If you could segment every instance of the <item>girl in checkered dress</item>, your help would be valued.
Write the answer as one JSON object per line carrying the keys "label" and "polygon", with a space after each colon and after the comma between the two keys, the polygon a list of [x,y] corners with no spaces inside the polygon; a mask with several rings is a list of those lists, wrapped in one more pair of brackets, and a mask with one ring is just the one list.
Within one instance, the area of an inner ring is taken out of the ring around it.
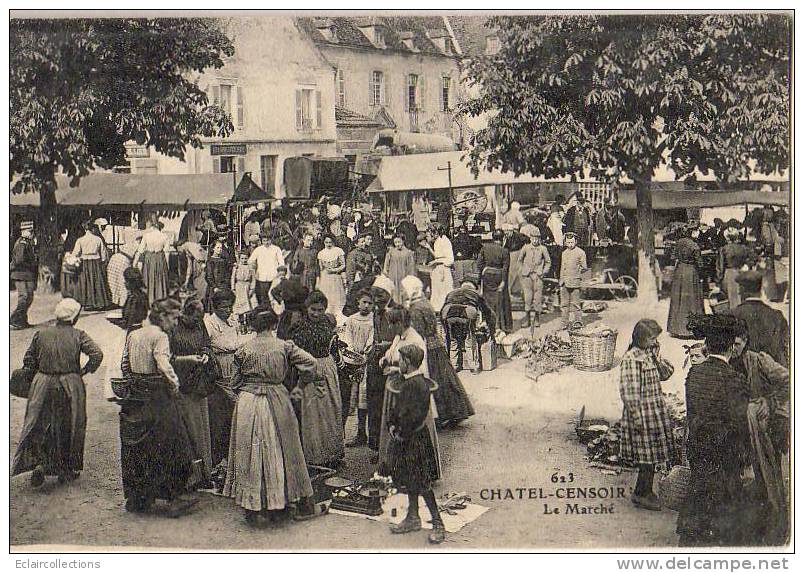
{"label": "girl in checkered dress", "polygon": [[660,510],[659,499],[653,491],[654,467],[658,464],[665,464],[673,460],[674,446],[670,416],[662,394],[661,382],[670,378],[674,370],[669,361],[660,357],[657,337],[663,330],[654,320],[644,319],[635,324],[630,347],[623,357],[620,367],[620,393],[623,404],[621,447],[621,459],[631,462],[640,469],[631,499],[634,504],[645,509]]}

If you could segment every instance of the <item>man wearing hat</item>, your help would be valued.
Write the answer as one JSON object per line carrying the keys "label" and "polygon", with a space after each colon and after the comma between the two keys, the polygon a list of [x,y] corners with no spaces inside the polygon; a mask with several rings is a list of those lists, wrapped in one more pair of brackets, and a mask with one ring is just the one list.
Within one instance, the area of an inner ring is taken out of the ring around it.
{"label": "man wearing hat", "polygon": [[744,271],[737,276],[736,282],[742,288],[743,302],[728,313],[744,320],[748,326],[749,350],[767,353],[778,363],[784,366],[789,365],[789,341],[790,333],[788,323],[782,312],[767,305],[761,298],[762,283],[763,275],[758,271]]}
{"label": "man wearing hat", "polygon": [[569,318],[573,317],[573,322],[581,321],[580,307],[581,303],[581,287],[584,273],[588,270],[587,260],[585,251],[577,246],[576,235],[571,232],[565,235],[565,248],[561,256],[561,262],[559,278],[560,294],[560,300],[563,324],[567,328],[571,323]]}
{"label": "man wearing hat", "polygon": [[[478,291],[480,284],[480,276],[476,273],[468,273],[464,278],[459,288],[455,289],[448,294],[440,313],[447,337],[447,347],[451,349],[451,342],[455,341],[457,349],[456,371],[461,371],[463,367],[463,360],[467,337],[471,334],[476,334],[481,318],[488,325],[489,333],[489,339],[493,340],[496,329],[497,318],[495,313]],[[477,349],[478,362],[473,370],[474,374],[480,373],[483,369],[479,342]]]}
{"label": "man wearing hat", "polygon": [[20,224],[21,235],[17,240],[13,248],[11,259],[12,268],[10,278],[14,282],[18,297],[17,305],[10,318],[10,327],[14,330],[20,330],[30,327],[27,317],[27,313],[33,302],[38,267],[33,245],[33,222],[27,221]]}
{"label": "man wearing hat", "polygon": [[541,231],[534,225],[525,225],[520,231],[530,238],[530,243],[526,244],[520,251],[520,281],[522,286],[524,302],[524,309],[526,313],[526,327],[540,326],[540,316],[542,308],[543,278],[549,271],[551,267],[551,259],[547,248],[541,244]]}
{"label": "man wearing hat", "polygon": [[591,237],[594,232],[594,220],[591,207],[587,202],[585,196],[580,192],[576,194],[577,203],[567,211],[563,219],[564,225],[564,229],[575,234],[579,246],[589,246]]}

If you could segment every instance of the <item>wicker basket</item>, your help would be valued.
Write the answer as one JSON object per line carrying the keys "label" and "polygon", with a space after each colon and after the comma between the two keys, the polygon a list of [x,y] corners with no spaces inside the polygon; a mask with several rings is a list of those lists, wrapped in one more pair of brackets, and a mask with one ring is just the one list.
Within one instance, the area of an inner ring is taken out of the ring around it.
{"label": "wicker basket", "polygon": [[129,381],[125,379],[121,378],[111,378],[110,381],[113,393],[118,398],[124,400],[129,399],[131,394],[131,390]]}
{"label": "wicker basket", "polygon": [[690,468],[687,466],[678,465],[673,467],[669,473],[659,480],[658,489],[658,494],[663,506],[675,511],[680,511],[686,499],[689,486],[690,476]]}
{"label": "wicker basket", "polygon": [[618,331],[613,331],[604,334],[598,333],[586,334],[578,330],[571,330],[569,334],[572,348],[573,364],[578,370],[593,371],[605,371],[612,368]]}

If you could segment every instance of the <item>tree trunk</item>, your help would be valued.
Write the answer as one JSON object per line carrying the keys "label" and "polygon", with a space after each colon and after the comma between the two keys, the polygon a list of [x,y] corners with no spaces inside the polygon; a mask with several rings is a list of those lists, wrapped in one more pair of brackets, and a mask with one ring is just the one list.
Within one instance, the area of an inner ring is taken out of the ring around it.
{"label": "tree trunk", "polygon": [[38,293],[54,293],[58,285],[60,274],[61,243],[58,224],[58,210],[55,193],[56,184],[51,173],[48,178],[43,177],[40,192],[40,201],[39,218],[37,222],[37,246],[39,262]]}
{"label": "tree trunk", "polygon": [[654,242],[654,216],[652,204],[652,197],[649,178],[644,178],[636,181],[636,195],[638,227],[637,242],[638,276],[638,302],[643,303],[655,303],[658,299],[658,277],[656,272],[656,262]]}

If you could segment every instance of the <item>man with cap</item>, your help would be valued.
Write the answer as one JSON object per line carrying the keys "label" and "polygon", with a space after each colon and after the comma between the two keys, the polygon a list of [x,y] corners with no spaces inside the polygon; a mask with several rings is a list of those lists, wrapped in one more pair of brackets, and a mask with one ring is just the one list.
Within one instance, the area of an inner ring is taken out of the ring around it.
{"label": "man with cap", "polygon": [[[520,230],[529,237],[531,242],[525,245],[519,252],[520,262],[519,269],[524,301],[524,309],[526,313],[526,327],[540,326],[540,316],[542,308],[543,278],[550,271],[551,265],[550,255],[546,247],[541,244],[541,231],[534,225],[526,225]],[[535,316],[531,318],[532,312]]]}
{"label": "man with cap", "polygon": [[562,312],[562,319],[565,327],[571,326],[570,316],[578,322],[582,316],[580,315],[582,274],[588,269],[585,251],[577,246],[576,235],[571,232],[565,235],[565,248],[561,256],[561,262],[559,278],[561,308]]}
{"label": "man with cap", "polygon": [[764,352],[771,356],[776,362],[784,366],[789,365],[789,344],[790,333],[788,323],[781,311],[772,308],[762,300],[761,295],[763,274],[757,271],[744,271],[737,276],[736,282],[742,288],[743,302],[735,308],[730,310],[729,313],[744,320],[748,326],[748,349],[757,352]]}
{"label": "man with cap", "polygon": [[27,313],[33,302],[38,270],[38,266],[33,245],[33,222],[27,221],[20,224],[21,235],[17,240],[13,248],[11,259],[12,268],[10,278],[14,282],[18,297],[17,305],[10,318],[10,326],[12,330],[21,330],[31,326],[28,322]]}
{"label": "man with cap", "polygon": [[591,208],[587,202],[585,196],[580,192],[576,194],[577,204],[570,208],[565,215],[563,220],[565,231],[575,233],[578,246],[589,246],[591,237],[594,232],[594,219]]}

